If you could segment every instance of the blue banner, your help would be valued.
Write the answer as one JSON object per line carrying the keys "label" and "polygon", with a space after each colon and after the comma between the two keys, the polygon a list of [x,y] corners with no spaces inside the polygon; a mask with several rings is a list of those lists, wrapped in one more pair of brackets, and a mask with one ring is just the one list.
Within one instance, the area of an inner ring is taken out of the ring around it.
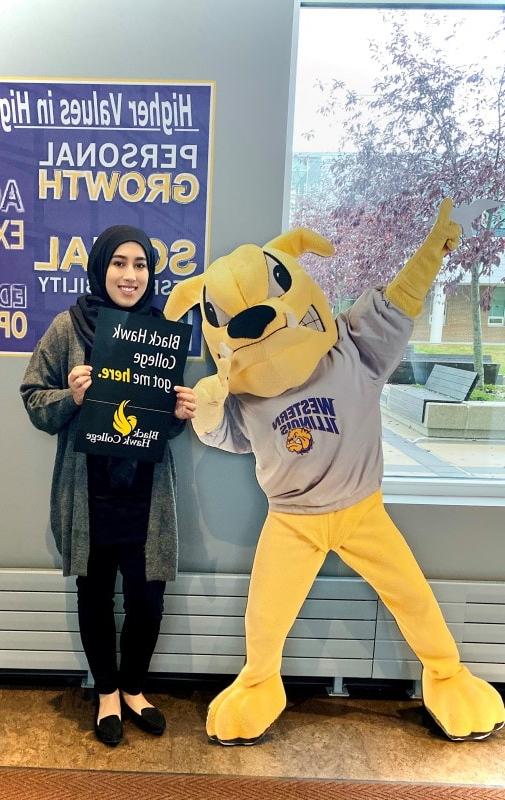
{"label": "blue banner", "polygon": [[[101,231],[114,224],[129,224],[142,228],[149,235],[159,255],[156,270],[156,305],[162,308],[174,284],[205,269],[207,258],[214,91],[213,82],[55,82],[24,79],[0,82],[0,318],[0,350],[2,354],[30,353],[56,314],[68,308],[87,288],[86,270],[88,251]],[[188,321],[194,324],[190,355],[201,356],[201,332],[199,315],[195,312]]]}

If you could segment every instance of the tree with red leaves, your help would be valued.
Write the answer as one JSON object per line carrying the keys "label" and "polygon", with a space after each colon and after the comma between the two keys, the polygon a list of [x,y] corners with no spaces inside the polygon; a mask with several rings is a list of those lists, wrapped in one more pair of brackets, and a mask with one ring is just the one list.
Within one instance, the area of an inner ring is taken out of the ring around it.
{"label": "tree with red leaves", "polygon": [[[424,30],[411,31],[404,11],[388,16],[390,28],[385,44],[370,43],[371,53],[379,71],[371,96],[361,97],[336,79],[327,90],[321,114],[340,116],[346,133],[325,185],[317,193],[296,199],[293,222],[315,228],[335,243],[336,257],[310,269],[334,304],[342,297],[355,297],[365,286],[387,284],[427,233],[443,196],[452,196],[456,206],[480,198],[493,198],[505,205],[505,67],[461,66],[450,64],[445,50],[433,44],[433,32],[440,36],[441,24],[450,28],[446,18],[426,14]],[[480,310],[490,293],[480,293],[480,284],[499,263],[505,248],[505,237],[492,235],[502,210],[485,213],[475,224],[475,237],[464,237],[460,248],[447,259],[443,274],[446,292],[456,285],[464,273],[471,275],[471,307],[474,347],[474,362],[482,383],[483,372]],[[505,14],[493,36],[489,46],[505,53]],[[446,42],[459,34],[457,24],[445,35]]]}

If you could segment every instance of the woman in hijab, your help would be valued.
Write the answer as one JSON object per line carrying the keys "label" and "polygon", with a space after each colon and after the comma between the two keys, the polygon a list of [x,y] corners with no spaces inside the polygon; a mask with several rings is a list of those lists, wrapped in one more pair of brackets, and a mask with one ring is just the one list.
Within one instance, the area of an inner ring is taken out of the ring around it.
{"label": "woman in hijab", "polygon": [[[93,379],[89,363],[99,309],[104,307],[157,317],[163,314],[153,306],[156,254],[146,233],[134,227],[121,225],[108,228],[95,241],[88,258],[89,295],[81,296],[74,307],[56,316],[32,354],[20,391],[30,419],[37,428],[59,436],[51,489],[51,527],[62,559],[64,575],[77,575],[78,618],[82,643],[95,684],[97,699],[95,733],[102,742],[114,746],[122,740],[122,716],[127,717],[148,733],[160,735],[165,731],[165,717],[143,696],[143,686],[160,629],[165,581],[175,579],[177,562],[177,534],[175,504],[175,470],[168,442],[161,463],[87,455],[73,451],[80,408]],[[170,438],[178,435],[195,411],[196,399],[192,388],[175,387],[177,396]],[[118,567],[122,574],[125,616],[120,639],[120,663],[117,667],[114,593]]]}

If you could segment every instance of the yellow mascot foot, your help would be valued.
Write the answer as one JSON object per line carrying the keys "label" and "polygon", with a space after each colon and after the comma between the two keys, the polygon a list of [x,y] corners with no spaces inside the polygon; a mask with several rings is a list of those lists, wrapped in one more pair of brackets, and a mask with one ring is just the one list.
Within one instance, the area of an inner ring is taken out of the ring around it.
{"label": "yellow mascot foot", "polygon": [[449,739],[456,741],[484,739],[505,725],[505,711],[502,698],[492,686],[483,680],[474,676],[464,665],[455,676],[445,679],[436,679],[425,670],[423,674],[423,700],[427,710]]}
{"label": "yellow mascot foot", "polygon": [[239,677],[213,700],[209,708],[207,720],[207,733],[210,740],[227,746],[256,744],[263,736],[271,725],[284,709],[286,704],[286,697],[281,677],[277,674],[265,681],[248,688],[242,684]]}

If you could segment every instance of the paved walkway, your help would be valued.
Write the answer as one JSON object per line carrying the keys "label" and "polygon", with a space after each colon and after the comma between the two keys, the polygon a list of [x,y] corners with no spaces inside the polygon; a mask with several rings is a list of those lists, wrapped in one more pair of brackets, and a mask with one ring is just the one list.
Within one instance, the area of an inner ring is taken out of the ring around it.
{"label": "paved walkway", "polygon": [[486,478],[505,479],[505,441],[454,439],[436,439],[423,436],[409,426],[390,417],[383,410],[383,436],[386,474],[408,476],[451,478]]}
{"label": "paved walkway", "polygon": [[[470,477],[471,473],[467,471],[455,466],[449,462],[420,447],[412,441],[404,438],[400,435],[387,428],[383,428],[383,441],[386,442],[397,450],[405,454],[419,465],[427,475],[434,475],[438,477]],[[411,466],[407,465],[399,465],[402,472],[408,474],[413,471],[418,472],[418,469],[413,470]]]}

